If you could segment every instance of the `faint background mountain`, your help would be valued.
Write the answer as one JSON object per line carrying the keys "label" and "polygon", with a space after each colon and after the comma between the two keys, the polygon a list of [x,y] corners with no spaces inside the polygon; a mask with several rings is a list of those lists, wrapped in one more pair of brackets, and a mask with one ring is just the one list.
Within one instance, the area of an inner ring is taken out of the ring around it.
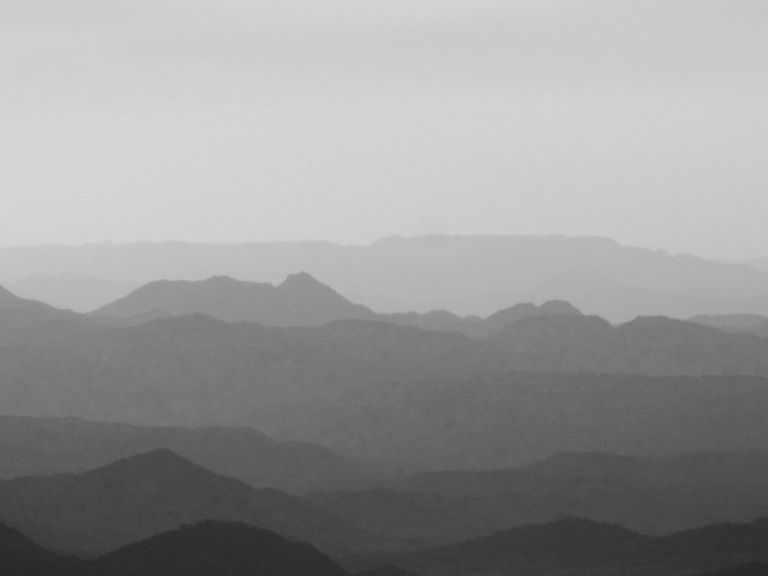
{"label": "faint background mountain", "polygon": [[255,322],[268,326],[316,326],[339,320],[359,319],[379,321],[437,331],[459,332],[476,339],[483,339],[499,332],[517,320],[531,316],[580,316],[581,312],[566,301],[548,301],[539,306],[529,303],[521,303],[498,311],[485,318],[478,316],[460,316],[446,310],[436,310],[423,313],[418,312],[378,314],[363,306],[354,304],[340,294],[305,272],[291,274],[279,285],[241,281],[227,277],[215,277],[199,281],[156,281],[140,287],[123,298],[108,304],[91,314],[92,319],[118,325],[140,324],[154,319],[193,314],[201,314],[229,322]]}
{"label": "faint background mountain", "polygon": [[16,295],[24,298],[42,301],[61,309],[72,310],[78,312],[88,312],[124,296],[136,287],[135,283],[109,281],[90,274],[80,274],[70,273],[50,274],[36,273],[24,277],[8,285]]}
{"label": "faint background mountain", "polygon": [[231,322],[256,322],[270,326],[314,326],[341,319],[374,319],[376,314],[366,308],[352,303],[328,287],[322,284],[306,273],[290,274],[278,287],[266,283],[244,282],[228,277],[213,277],[204,281],[157,281],[143,286],[117,301],[100,308],[95,314],[107,317],[138,317],[180,315],[198,313]]}
{"label": "faint background mountain", "polygon": [[722,315],[698,315],[691,318],[690,321],[708,326],[710,326],[729,333],[744,333],[753,334],[762,337],[768,337],[768,317],[754,314],[724,314]]}
{"label": "faint background mountain", "polygon": [[[380,312],[425,311],[444,308],[461,315],[487,315],[523,300],[568,299],[581,308],[573,288],[539,297],[535,289],[565,274],[586,275],[608,283],[609,292],[617,287],[624,304],[596,301],[583,309],[617,322],[640,314],[671,314],[684,317],[707,312],[768,312],[757,308],[766,302],[753,299],[768,293],[766,275],[747,263],[724,262],[621,245],[605,238],[552,236],[427,236],[412,238],[388,238],[366,246],[343,246],[320,242],[257,243],[230,245],[175,243],[113,245],[106,244],[71,247],[51,246],[0,249],[0,268],[9,280],[18,280],[31,274],[89,274],[123,283],[141,284],[161,278],[195,280],[223,274],[244,280],[278,282],[296,270],[304,270],[358,302]],[[729,309],[692,309],[687,302],[724,303]]]}

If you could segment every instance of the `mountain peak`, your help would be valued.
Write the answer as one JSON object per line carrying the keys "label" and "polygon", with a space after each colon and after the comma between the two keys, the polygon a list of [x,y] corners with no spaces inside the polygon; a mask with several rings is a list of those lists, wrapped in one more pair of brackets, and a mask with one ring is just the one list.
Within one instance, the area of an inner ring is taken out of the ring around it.
{"label": "mountain peak", "polygon": [[155,472],[202,472],[206,474],[212,474],[207,470],[188,460],[169,449],[161,448],[127,457],[92,471],[92,474],[107,472],[116,473],[132,472],[138,470],[147,470]]}
{"label": "mountain peak", "polygon": [[325,286],[310,274],[304,271],[289,274],[280,286],[281,287],[310,287]]}

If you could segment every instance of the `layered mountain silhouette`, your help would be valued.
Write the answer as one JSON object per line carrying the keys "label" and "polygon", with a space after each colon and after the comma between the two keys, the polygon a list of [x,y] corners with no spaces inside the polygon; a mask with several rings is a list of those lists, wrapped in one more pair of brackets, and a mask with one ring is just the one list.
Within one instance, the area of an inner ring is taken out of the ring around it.
{"label": "layered mountain silhouette", "polygon": [[270,531],[239,523],[215,521],[205,521],[176,529],[129,545],[94,559],[83,560],[58,556],[34,543],[21,533],[0,525],[0,570],[9,576],[145,576],[149,574],[157,576],[209,576],[213,574],[226,574],[230,576],[251,576],[256,573],[265,576],[346,576],[346,572],[332,560],[308,544],[287,539]]}
{"label": "layered mountain silhouette", "polygon": [[[0,267],[9,278],[19,279],[34,273],[54,274],[65,273],[89,274],[119,282],[141,284],[161,278],[192,279],[223,275],[244,279],[276,282],[300,269],[324,280],[355,300],[381,312],[424,311],[446,308],[460,315],[488,315],[517,301],[567,299],[591,314],[603,315],[614,322],[627,320],[639,314],[689,317],[697,313],[737,311],[755,313],[768,313],[755,298],[768,292],[765,276],[754,267],[763,264],[731,263],[622,245],[607,238],[555,236],[425,236],[412,238],[387,238],[367,246],[343,246],[320,242],[256,243],[232,245],[195,244],[178,242],[116,245],[109,244],[59,247],[4,248],[0,253]],[[573,292],[537,293],[537,288],[563,275],[572,273],[594,277],[629,290],[629,297],[616,305],[608,299],[595,301],[596,307],[585,306]],[[690,302],[700,302],[708,307],[691,311]],[[648,298],[655,294],[663,295],[657,305]]]}
{"label": "layered mountain silhouette", "polygon": [[527,302],[503,309],[485,318],[477,316],[462,317],[445,310],[388,314],[378,314],[363,306],[354,304],[307,273],[291,274],[281,285],[240,281],[227,277],[214,277],[200,281],[163,281],[153,282],[141,287],[125,297],[98,309],[93,315],[103,321],[135,324],[162,317],[201,314],[229,322],[255,322],[268,326],[313,326],[346,319],[376,320],[437,331],[459,332],[476,339],[482,339],[497,333],[517,320],[531,316],[573,316],[581,314],[576,308],[564,301],[549,301],[539,306]]}
{"label": "layered mountain silhouette", "polygon": [[768,375],[768,340],[747,334],[726,334],[717,329],[695,323],[661,317],[640,317],[630,322],[614,327],[601,318],[594,316],[525,317],[500,331],[490,339],[509,354],[509,368],[537,372],[545,371],[642,374],[659,375],[686,374],[729,374]]}
{"label": "layered mountain silhouette", "polygon": [[82,575],[81,563],[75,560],[60,557],[38,545],[22,533],[5,525],[0,522],[0,573],[11,576],[78,576]]}
{"label": "layered mountain silhouette", "polygon": [[453,379],[441,378],[373,384],[327,398],[287,402],[257,410],[255,420],[264,431],[277,438],[322,442],[340,454],[365,459],[377,459],[421,469],[494,468],[523,464],[561,451],[596,451],[620,453],[663,454],[695,450],[748,450],[768,448],[768,424],[764,416],[768,401],[768,379],[732,376],[688,377],[651,377],[640,375],[544,373],[509,373]]}
{"label": "layered mountain silhouette", "polygon": [[379,546],[363,533],[308,502],[273,489],[255,489],[239,481],[217,475],[184,459],[168,450],[157,450],[119,461],[85,473],[42,477],[25,477],[0,482],[0,519],[18,528],[41,544],[53,550],[90,554],[106,552],[187,524],[213,519],[242,522],[310,542],[321,548],[338,552]]}
{"label": "layered mountain silhouette", "polygon": [[763,519],[747,524],[724,524],[658,537],[651,537],[614,525],[579,519],[564,519],[552,523],[516,528],[478,539],[414,554],[400,559],[395,563],[427,575],[466,575],[482,573],[517,575],[536,573],[551,575],[594,574],[598,573],[667,576],[689,574],[719,568],[729,568],[750,561],[764,561],[768,556],[768,520]]}
{"label": "layered mountain silhouette", "polygon": [[214,574],[225,574],[229,576],[252,576],[256,574],[267,576],[346,576],[346,572],[332,560],[310,545],[290,540],[269,531],[238,523],[206,521],[177,529],[125,547],[89,563],[91,573],[100,575],[143,576],[150,574],[158,576],[210,576]]}
{"label": "layered mountain silhouette", "polygon": [[707,572],[701,576],[763,576],[768,573],[768,562],[751,562],[733,568],[729,568],[712,572]]}
{"label": "layered mountain silhouette", "polygon": [[157,281],[143,286],[117,301],[100,308],[95,314],[108,317],[124,317],[143,318],[181,315],[199,313],[230,322],[256,322],[271,326],[314,326],[342,319],[372,319],[376,316],[371,310],[350,302],[306,273],[296,273],[288,276],[284,282],[277,286],[267,283],[245,282],[222,276],[213,277],[203,281]]}
{"label": "layered mountain silhouette", "polygon": [[324,396],[339,391],[357,388],[365,383],[403,380],[431,376],[474,373],[501,368],[503,359],[497,351],[458,334],[432,332],[380,322],[340,321],[317,327],[269,328],[253,323],[232,324],[201,315],[161,319],[131,328],[115,329],[86,341],[72,341],[63,346],[40,348],[0,348],[0,378],[8,385],[0,391],[0,399],[7,413],[70,416],[158,424],[254,424],[253,411],[271,401]]}
{"label": "layered mountain silhouette", "polygon": [[579,310],[567,302],[553,300],[544,302],[540,307],[532,303],[522,303],[498,311],[485,318],[475,316],[461,317],[445,310],[428,312],[421,314],[415,312],[384,315],[379,315],[380,319],[398,324],[409,325],[428,330],[459,332],[472,338],[482,340],[499,333],[519,320],[531,317],[570,317],[583,315]]}
{"label": "layered mountain silhouette", "polygon": [[275,487],[293,492],[297,492],[353,486],[366,483],[385,472],[372,465],[349,461],[319,445],[300,442],[278,442],[252,428],[193,428],[145,427],[123,424],[87,421],[70,418],[34,418],[0,416],[0,478],[47,475],[58,473],[82,472],[126,457],[161,448],[169,449],[214,472],[241,480],[255,487]]}
{"label": "layered mountain silhouette", "polygon": [[514,526],[551,521],[563,517],[579,517],[613,523],[646,533],[661,534],[727,521],[747,521],[768,513],[768,452],[735,454],[703,452],[662,458],[634,457],[600,453],[564,453],[524,467],[492,470],[464,470],[421,473],[391,482],[380,488],[348,492],[319,493],[312,496],[313,501],[335,515],[361,528],[424,542],[443,543],[470,539]]}

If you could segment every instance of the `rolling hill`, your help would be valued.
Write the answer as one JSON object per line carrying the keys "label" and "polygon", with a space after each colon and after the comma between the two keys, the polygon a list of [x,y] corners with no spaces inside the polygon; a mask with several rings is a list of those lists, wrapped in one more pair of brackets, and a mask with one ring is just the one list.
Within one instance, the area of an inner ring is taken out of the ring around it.
{"label": "rolling hill", "polygon": [[299,492],[354,486],[386,473],[373,465],[350,461],[321,446],[302,442],[278,442],[252,428],[191,428],[145,427],[117,423],[89,421],[70,418],[39,418],[0,416],[0,478],[82,472],[130,456],[158,449],[168,449],[216,473],[241,480],[255,487],[274,487],[291,492]]}
{"label": "rolling hill", "polygon": [[90,554],[103,553],[181,526],[206,520],[221,520],[241,522],[307,541],[338,554],[384,545],[306,501],[273,489],[255,489],[239,481],[217,475],[182,458],[167,450],[158,450],[125,459],[84,473],[43,477],[26,477],[0,482],[0,517],[46,547],[59,551]]}

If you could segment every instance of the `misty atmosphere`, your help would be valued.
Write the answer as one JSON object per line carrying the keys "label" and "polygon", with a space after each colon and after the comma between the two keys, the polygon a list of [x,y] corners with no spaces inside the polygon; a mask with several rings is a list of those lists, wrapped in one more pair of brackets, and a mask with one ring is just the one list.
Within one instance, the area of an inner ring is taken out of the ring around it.
{"label": "misty atmosphere", "polygon": [[768,3],[749,0],[3,0],[0,4],[0,410],[0,576],[768,576]]}

